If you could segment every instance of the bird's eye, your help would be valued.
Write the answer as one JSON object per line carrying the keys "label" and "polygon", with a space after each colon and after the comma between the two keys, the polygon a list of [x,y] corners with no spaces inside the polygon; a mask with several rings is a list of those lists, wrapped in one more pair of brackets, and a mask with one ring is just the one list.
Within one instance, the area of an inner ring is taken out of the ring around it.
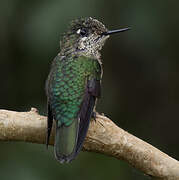
{"label": "bird's eye", "polygon": [[79,35],[83,36],[87,35],[87,30],[84,28],[79,29],[77,30],[77,34],[81,34]]}

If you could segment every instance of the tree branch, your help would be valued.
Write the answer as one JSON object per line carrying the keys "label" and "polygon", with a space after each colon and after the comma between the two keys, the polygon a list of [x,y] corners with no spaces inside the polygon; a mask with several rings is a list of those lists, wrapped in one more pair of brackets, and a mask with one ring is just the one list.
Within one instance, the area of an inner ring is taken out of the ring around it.
{"label": "tree branch", "polygon": [[[148,175],[157,179],[168,180],[175,180],[179,179],[179,162],[156,148],[136,137],[132,135],[115,125],[110,119],[106,117],[101,115],[97,115],[96,121],[92,121],[84,144],[84,150],[102,153],[112,156],[116,158],[124,160],[134,167],[140,170],[147,175]],[[17,112],[4,110],[0,110],[0,141],[22,141],[43,144],[45,143],[46,129],[46,117],[39,115],[36,109],[32,108],[30,112]],[[53,145],[54,137],[54,127],[53,130],[52,137],[49,144]]]}

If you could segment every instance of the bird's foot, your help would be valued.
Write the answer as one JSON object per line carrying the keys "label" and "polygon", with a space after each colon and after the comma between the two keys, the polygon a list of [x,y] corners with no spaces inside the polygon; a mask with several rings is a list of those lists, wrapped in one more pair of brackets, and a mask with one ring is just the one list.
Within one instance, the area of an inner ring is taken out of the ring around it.
{"label": "bird's foot", "polygon": [[91,116],[92,120],[96,122],[96,118],[98,113],[94,111],[93,111]]}
{"label": "bird's foot", "polygon": [[[94,111],[92,113],[91,119],[92,118],[91,120],[96,123],[96,122],[100,124],[100,125],[104,127],[104,125],[98,120],[97,122],[96,118],[97,120],[97,115],[100,115],[98,112]],[[103,113],[102,115],[104,115]]]}

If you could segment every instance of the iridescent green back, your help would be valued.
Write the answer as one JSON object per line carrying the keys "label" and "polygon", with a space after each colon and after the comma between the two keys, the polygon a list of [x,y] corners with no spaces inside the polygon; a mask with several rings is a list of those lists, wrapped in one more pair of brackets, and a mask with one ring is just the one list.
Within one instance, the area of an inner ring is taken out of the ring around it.
{"label": "iridescent green back", "polygon": [[92,79],[101,80],[101,67],[99,63],[96,59],[91,59],[87,57],[82,56],[78,57],[73,56],[67,57],[63,57],[57,56],[54,61],[52,65],[51,71],[48,78],[49,84],[47,82],[47,92],[49,96],[49,100],[55,120],[59,121],[58,122],[58,128],[63,124],[66,126],[70,126],[74,119],[76,119],[82,103],[86,89],[87,81]]}

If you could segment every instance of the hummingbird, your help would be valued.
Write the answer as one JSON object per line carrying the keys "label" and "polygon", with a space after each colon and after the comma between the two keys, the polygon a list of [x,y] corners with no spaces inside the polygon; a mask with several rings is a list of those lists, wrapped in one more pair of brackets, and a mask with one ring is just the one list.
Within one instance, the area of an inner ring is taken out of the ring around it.
{"label": "hummingbird", "polygon": [[56,127],[54,149],[55,158],[62,163],[71,161],[77,156],[81,149],[89,127],[90,120],[95,111],[96,100],[100,97],[101,92],[102,66],[101,55],[100,51],[110,35],[128,30],[130,28],[126,28],[109,31],[101,22],[96,19],[89,17],[86,18],[80,18],[72,21],[66,33],[64,33],[60,45],[61,50],[52,62],[51,69],[46,82],[47,108],[47,128],[46,145],[48,146],[53,123],[53,120],[56,124]]}

